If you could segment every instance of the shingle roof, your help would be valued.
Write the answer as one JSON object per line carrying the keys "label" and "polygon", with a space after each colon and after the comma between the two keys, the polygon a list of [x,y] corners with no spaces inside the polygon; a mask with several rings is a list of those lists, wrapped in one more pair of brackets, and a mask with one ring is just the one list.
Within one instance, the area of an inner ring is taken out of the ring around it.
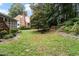
{"label": "shingle roof", "polygon": [[1,15],[5,17],[9,18],[16,21],[16,20],[7,15],[4,14],[0,12],[0,16]]}
{"label": "shingle roof", "polygon": [[20,20],[21,16],[22,15],[19,15],[17,16],[13,19]]}

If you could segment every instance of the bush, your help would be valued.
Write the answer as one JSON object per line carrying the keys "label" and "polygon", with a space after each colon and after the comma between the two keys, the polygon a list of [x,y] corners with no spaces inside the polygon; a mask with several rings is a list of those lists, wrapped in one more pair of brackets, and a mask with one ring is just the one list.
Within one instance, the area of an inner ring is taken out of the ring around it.
{"label": "bush", "polygon": [[79,24],[75,23],[71,30],[72,32],[79,33]]}
{"label": "bush", "polygon": [[64,26],[64,31],[67,32],[79,33],[79,18],[74,18],[70,19],[70,20],[65,22],[64,24],[65,28]]}
{"label": "bush", "polygon": [[21,30],[26,30],[31,28],[22,27],[18,28]]}
{"label": "bush", "polygon": [[5,39],[13,38],[15,36],[11,33],[6,35],[2,38]]}
{"label": "bush", "polygon": [[73,26],[69,26],[67,27],[66,25],[63,29],[65,32],[70,33],[72,31],[70,31],[72,27]]}
{"label": "bush", "polygon": [[69,20],[71,21],[67,21],[63,24],[66,26],[70,26],[74,25],[73,22],[74,21]]}
{"label": "bush", "polygon": [[11,32],[9,33],[17,33],[18,31],[18,29],[14,29],[9,31]]}
{"label": "bush", "polygon": [[5,30],[1,31],[0,34],[0,38],[2,39],[6,39],[11,38],[15,36],[16,36],[16,34],[18,30],[19,29],[13,29],[15,30],[10,30],[10,32],[8,32]]}
{"label": "bush", "polygon": [[5,37],[3,36],[9,33],[5,30],[2,31],[0,31],[0,38],[1,38]]}
{"label": "bush", "polygon": [[[48,31],[49,27],[49,25],[47,21],[47,19],[43,19],[41,18],[38,20],[39,19],[35,20],[37,19],[32,19],[31,22],[31,27],[37,29],[38,29],[39,32],[43,31],[44,32]],[[42,31],[39,31],[40,30]]]}
{"label": "bush", "polygon": [[75,22],[76,24],[76,22],[79,23],[79,18],[77,16],[76,18],[72,18],[67,21],[64,22],[63,25],[68,26],[73,26]]}

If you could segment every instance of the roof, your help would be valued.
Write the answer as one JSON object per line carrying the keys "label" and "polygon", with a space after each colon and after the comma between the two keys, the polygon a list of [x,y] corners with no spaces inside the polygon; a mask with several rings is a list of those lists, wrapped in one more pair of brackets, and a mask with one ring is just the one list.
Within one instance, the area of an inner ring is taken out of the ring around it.
{"label": "roof", "polygon": [[19,15],[17,16],[13,19],[20,20],[21,16],[22,15]]}
{"label": "roof", "polygon": [[[24,15],[19,15],[17,16],[13,19],[20,20],[20,18]],[[29,18],[31,17],[27,16],[25,16]]]}
{"label": "roof", "polygon": [[0,16],[1,15],[5,17],[9,18],[16,21],[16,20],[7,15],[4,14],[0,12]]}

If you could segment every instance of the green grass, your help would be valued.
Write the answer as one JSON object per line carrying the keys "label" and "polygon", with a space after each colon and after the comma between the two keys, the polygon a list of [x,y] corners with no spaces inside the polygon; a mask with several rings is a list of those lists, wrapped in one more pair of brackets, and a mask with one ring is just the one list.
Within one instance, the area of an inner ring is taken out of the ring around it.
{"label": "green grass", "polygon": [[48,56],[54,55],[55,56],[59,55],[57,56],[62,55],[79,55],[79,40],[74,39],[67,37],[68,38],[64,37],[63,37],[59,35],[56,33],[50,32],[45,34],[41,34],[36,32],[28,31],[23,30],[20,35],[20,38],[17,40],[8,41],[7,43],[0,44],[0,55],[5,55],[9,56],[7,55],[12,56],[10,55],[15,56],[29,56],[27,55],[33,56],[37,56],[35,55],[40,56],[42,55],[43,56],[47,55]]}

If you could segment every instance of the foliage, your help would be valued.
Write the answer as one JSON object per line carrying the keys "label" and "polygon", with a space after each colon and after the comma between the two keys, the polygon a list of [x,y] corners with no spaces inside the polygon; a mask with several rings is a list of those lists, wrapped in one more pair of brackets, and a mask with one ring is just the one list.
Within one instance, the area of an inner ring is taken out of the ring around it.
{"label": "foliage", "polygon": [[[33,16],[31,18],[31,25],[36,28],[39,29],[46,30],[50,27],[49,26],[47,22],[46,12],[44,10],[45,5],[43,4],[38,4],[34,6],[33,12]],[[43,11],[44,11],[44,12],[43,13]]]}
{"label": "foliage", "polygon": [[70,26],[74,25],[72,20],[64,22],[63,26],[64,25],[67,26],[71,25]]}
{"label": "foliage", "polygon": [[1,31],[0,32],[0,38],[3,38],[4,36],[8,34],[9,33],[5,30]]}
{"label": "foliage", "polygon": [[64,32],[70,33],[71,31],[72,26],[66,26],[63,28]]}
{"label": "foliage", "polygon": [[14,37],[15,37],[18,32],[18,29],[12,29],[14,30],[10,30],[10,32],[8,32],[4,30],[0,32],[0,38],[3,39],[8,39]]}
{"label": "foliage", "polygon": [[[33,14],[31,18],[32,27],[34,27],[38,29],[41,28],[42,29],[51,28],[51,26],[61,26],[59,25],[66,21],[70,19],[71,18],[75,17],[75,10],[73,8],[73,4],[65,4],[61,3],[63,4],[32,4],[31,7],[33,11]],[[70,20],[70,22],[71,22],[71,21]]]}
{"label": "foliage", "polygon": [[17,33],[18,31],[18,29],[14,29],[9,31],[11,32],[9,33]]}
{"label": "foliage", "polygon": [[77,17],[75,18],[73,18],[64,23],[64,27],[65,25],[64,31],[72,32],[79,33],[79,18]]}
{"label": "foliage", "polygon": [[74,25],[71,30],[72,31],[76,33],[79,33],[79,25],[76,21],[76,23],[74,23]]}
{"label": "foliage", "polygon": [[14,3],[10,6],[12,7],[9,9],[9,16],[14,17],[18,16],[16,15],[22,14],[25,8],[23,4],[19,3]]}
{"label": "foliage", "polygon": [[23,30],[31,29],[32,28],[23,27],[23,26],[18,29]]}
{"label": "foliage", "polygon": [[5,39],[9,39],[15,37],[13,36],[17,36],[13,33],[11,33],[6,35],[2,38]]}

